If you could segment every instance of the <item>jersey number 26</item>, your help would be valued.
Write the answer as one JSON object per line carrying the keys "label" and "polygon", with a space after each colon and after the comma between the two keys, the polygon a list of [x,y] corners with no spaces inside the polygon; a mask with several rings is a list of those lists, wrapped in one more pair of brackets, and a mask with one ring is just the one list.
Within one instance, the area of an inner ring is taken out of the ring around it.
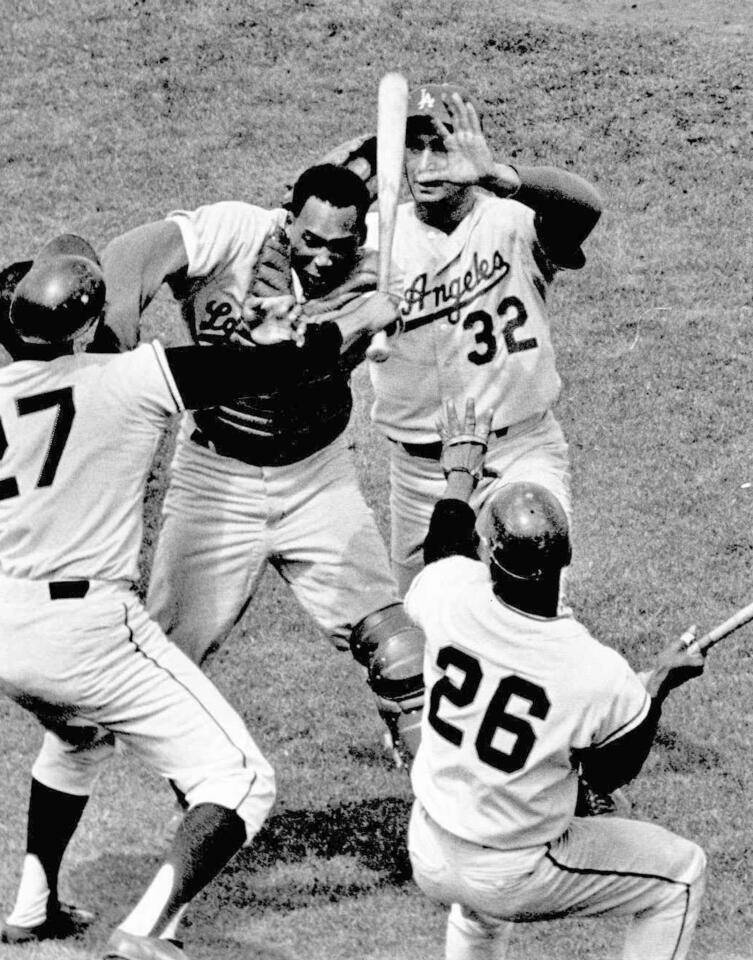
{"label": "jersey number 26", "polygon": [[[475,739],[475,749],[480,760],[490,766],[505,773],[512,773],[521,769],[525,764],[535,743],[536,735],[531,723],[523,717],[506,711],[511,697],[516,696],[529,703],[529,716],[542,720],[546,718],[551,705],[544,688],[514,674],[502,678],[490,700],[479,726]],[[467,707],[473,702],[479,690],[483,674],[479,661],[471,655],[452,646],[445,646],[438,651],[437,667],[445,672],[451,666],[465,674],[459,687],[446,675],[439,679],[430,692],[428,722],[439,735],[452,744],[460,748],[466,732],[439,715],[440,702],[445,699],[457,707]],[[515,739],[509,751],[505,752],[494,746],[493,741],[498,729],[513,734]]]}

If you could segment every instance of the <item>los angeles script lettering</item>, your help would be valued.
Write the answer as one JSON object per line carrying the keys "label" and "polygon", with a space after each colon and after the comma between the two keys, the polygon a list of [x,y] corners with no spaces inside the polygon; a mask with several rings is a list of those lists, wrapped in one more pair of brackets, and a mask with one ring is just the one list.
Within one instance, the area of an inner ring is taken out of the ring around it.
{"label": "los angeles script lettering", "polygon": [[473,292],[490,281],[499,281],[510,271],[510,265],[499,250],[495,250],[491,262],[474,252],[470,269],[461,276],[451,278],[447,284],[441,283],[427,289],[427,273],[419,274],[405,291],[403,313],[406,318],[414,313],[437,309],[448,304],[455,304],[448,316],[450,322],[455,324],[459,320],[462,297]]}

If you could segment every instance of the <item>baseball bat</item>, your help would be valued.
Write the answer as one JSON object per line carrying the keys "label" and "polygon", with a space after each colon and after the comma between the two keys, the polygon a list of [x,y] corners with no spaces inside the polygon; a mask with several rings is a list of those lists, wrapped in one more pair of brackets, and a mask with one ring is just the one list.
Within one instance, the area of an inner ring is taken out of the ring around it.
{"label": "baseball bat", "polygon": [[[378,269],[377,289],[382,292],[390,293],[391,258],[398,201],[402,176],[407,110],[408,89],[406,80],[400,73],[392,72],[384,75],[380,81],[378,93],[377,138],[377,204],[379,224]],[[386,333],[382,330],[373,335],[366,355],[372,361],[383,362],[391,353]]]}
{"label": "baseball bat", "polygon": [[688,648],[689,652],[699,652],[704,653],[721,640],[753,619],[753,603],[749,603],[727,619],[690,644]]}

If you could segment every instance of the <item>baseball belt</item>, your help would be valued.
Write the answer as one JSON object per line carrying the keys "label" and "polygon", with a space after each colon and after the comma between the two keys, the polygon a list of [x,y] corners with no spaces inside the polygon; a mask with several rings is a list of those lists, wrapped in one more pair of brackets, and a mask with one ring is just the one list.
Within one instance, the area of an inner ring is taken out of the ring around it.
{"label": "baseball belt", "polygon": [[[533,427],[540,423],[546,413],[537,414],[516,423],[489,432],[489,443],[499,439],[506,438],[510,439],[523,434]],[[411,456],[439,461],[442,453],[442,442],[438,441],[426,443],[408,443],[400,441],[394,441]]]}
{"label": "baseball belt", "polygon": [[79,578],[52,580],[15,577],[0,573],[0,602],[9,602],[33,605],[35,603],[50,600],[82,599],[88,595],[98,594],[103,591],[122,590],[132,593],[135,589],[135,584],[128,580],[106,580]]}

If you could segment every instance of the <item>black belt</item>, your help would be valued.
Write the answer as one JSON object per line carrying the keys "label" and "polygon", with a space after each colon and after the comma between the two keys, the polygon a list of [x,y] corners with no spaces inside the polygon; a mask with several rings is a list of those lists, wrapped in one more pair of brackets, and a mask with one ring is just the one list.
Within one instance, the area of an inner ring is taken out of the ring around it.
{"label": "black belt", "polygon": [[49,592],[51,600],[70,599],[79,599],[85,597],[88,592],[90,585],[89,580],[52,581],[48,583]]}
{"label": "black belt", "polygon": [[[441,441],[426,443],[410,443],[393,441],[398,443],[409,455],[422,458],[436,460],[440,460],[443,445]],[[498,439],[503,438],[508,434],[510,427],[508,426],[489,432],[489,439]]]}

